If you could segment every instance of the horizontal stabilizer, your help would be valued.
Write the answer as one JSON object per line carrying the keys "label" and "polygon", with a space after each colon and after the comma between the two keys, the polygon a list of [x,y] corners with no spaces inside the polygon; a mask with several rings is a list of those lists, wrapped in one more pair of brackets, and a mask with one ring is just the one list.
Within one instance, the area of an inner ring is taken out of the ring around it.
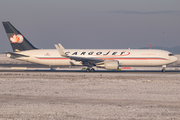
{"label": "horizontal stabilizer", "polygon": [[31,57],[26,55],[20,54],[19,54],[11,52],[4,52],[4,53],[16,56],[17,57]]}

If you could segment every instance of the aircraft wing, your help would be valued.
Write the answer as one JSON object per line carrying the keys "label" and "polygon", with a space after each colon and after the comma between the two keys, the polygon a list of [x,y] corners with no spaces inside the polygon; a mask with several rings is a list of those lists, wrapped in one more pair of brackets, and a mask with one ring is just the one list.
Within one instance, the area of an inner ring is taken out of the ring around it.
{"label": "aircraft wing", "polygon": [[95,64],[100,63],[105,61],[101,59],[91,58],[79,57],[69,56],[70,59],[78,61],[82,61],[84,63]]}
{"label": "aircraft wing", "polygon": [[93,65],[98,63],[99,64],[103,63],[105,61],[101,59],[91,58],[80,57],[70,56],[67,55],[62,51],[61,46],[59,46],[55,44],[55,46],[61,56],[70,58],[70,59],[78,61],[82,61],[82,62],[84,65],[88,64],[92,64]]}

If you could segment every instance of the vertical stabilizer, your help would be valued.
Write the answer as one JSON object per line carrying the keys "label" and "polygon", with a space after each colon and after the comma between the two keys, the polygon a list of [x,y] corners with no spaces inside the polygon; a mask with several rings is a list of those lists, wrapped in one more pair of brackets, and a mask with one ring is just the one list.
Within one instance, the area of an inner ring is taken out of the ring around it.
{"label": "vertical stabilizer", "polygon": [[8,37],[11,44],[12,48],[14,52],[27,50],[38,49],[34,47],[21,33],[9,22],[2,22]]}

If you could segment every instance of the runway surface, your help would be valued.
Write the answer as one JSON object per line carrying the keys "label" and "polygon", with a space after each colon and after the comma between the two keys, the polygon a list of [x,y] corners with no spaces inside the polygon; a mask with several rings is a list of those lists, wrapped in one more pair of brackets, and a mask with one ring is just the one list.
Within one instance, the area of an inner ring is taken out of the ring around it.
{"label": "runway surface", "polygon": [[93,72],[87,72],[84,70],[75,70],[71,69],[73,70],[68,69],[67,71],[67,69],[63,70],[54,70],[42,69],[44,70],[40,69],[33,69],[27,70],[27,69],[25,70],[21,69],[23,70],[19,69],[0,69],[0,72],[42,72],[46,73],[47,72],[51,72],[66,73],[66,72],[69,73],[113,73],[111,74],[116,73],[128,73],[126,74],[133,73],[137,73],[138,75],[138,73],[142,74],[140,73],[149,74],[180,74],[180,70],[166,70],[166,72],[164,73],[160,70],[129,70],[113,71],[101,70],[97,70]]}
{"label": "runway surface", "polygon": [[[52,66],[52,68],[56,68],[51,70],[49,66],[48,65],[44,65],[28,63],[21,63],[21,61],[17,64],[0,64],[0,72],[60,72],[58,73],[67,72],[75,73],[78,72],[85,72],[87,71],[80,69],[84,67],[72,66],[69,69],[69,66],[61,66],[60,68],[57,66]],[[153,74],[162,73],[162,68],[160,67],[132,67],[132,69],[124,69],[117,71],[116,70],[110,71],[100,68],[95,68],[95,72],[94,73],[127,73],[141,73],[148,74],[155,73]],[[180,66],[175,66],[177,67],[168,67],[166,68],[166,72],[162,74],[179,74],[180,72]]]}
{"label": "runway surface", "polygon": [[0,119],[25,119],[47,120],[51,119],[60,120],[66,119],[71,120],[107,120],[111,119],[116,120],[116,119],[131,120],[147,120],[151,119],[162,120],[168,119],[177,120],[180,118],[180,80],[180,74],[172,73],[168,74],[168,72],[164,74],[160,72],[150,73],[152,72],[139,72],[134,74],[134,72],[96,72],[92,73],[72,71],[68,72],[41,71],[31,70],[31,72],[25,71],[18,72],[8,71],[0,72]]}

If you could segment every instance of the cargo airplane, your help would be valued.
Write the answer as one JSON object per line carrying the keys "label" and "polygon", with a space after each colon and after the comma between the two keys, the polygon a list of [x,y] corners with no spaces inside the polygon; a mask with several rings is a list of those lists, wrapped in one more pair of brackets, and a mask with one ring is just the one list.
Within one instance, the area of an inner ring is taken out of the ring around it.
{"label": "cargo airplane", "polygon": [[151,49],[64,49],[64,47],[60,44],[55,44],[55,49],[39,49],[33,46],[10,22],[2,22],[8,37],[13,50],[13,52],[4,52],[8,55],[6,56],[15,59],[46,65],[49,65],[50,67],[57,66],[87,66],[87,67],[86,71],[90,71],[93,72],[94,70],[94,66],[106,69],[107,70],[116,70],[120,68],[118,67],[139,66],[162,66],[162,71],[165,72],[166,65],[174,62],[177,61],[177,57],[176,57],[171,53],[167,51],[163,50]]}

